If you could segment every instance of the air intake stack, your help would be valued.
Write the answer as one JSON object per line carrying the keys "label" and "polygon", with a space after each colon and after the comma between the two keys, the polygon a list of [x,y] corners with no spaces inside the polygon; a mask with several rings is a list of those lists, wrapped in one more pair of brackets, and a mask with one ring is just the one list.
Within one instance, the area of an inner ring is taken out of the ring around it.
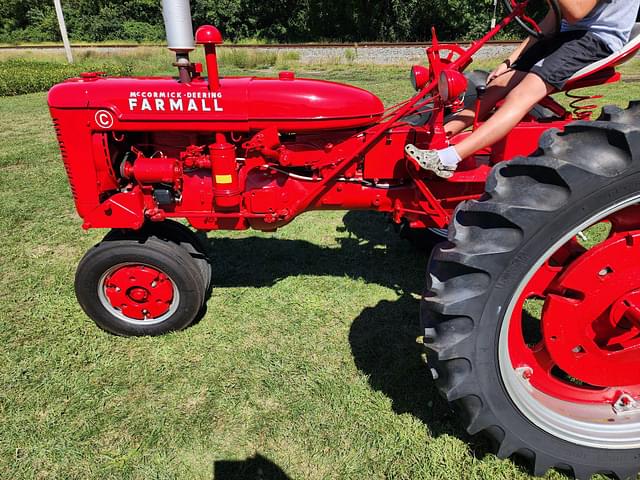
{"label": "air intake stack", "polygon": [[195,49],[190,4],[190,0],[162,0],[163,15],[168,45],[168,48],[176,54],[176,65],[179,70],[179,77],[181,82],[186,83],[191,82],[191,64],[189,60],[189,52]]}

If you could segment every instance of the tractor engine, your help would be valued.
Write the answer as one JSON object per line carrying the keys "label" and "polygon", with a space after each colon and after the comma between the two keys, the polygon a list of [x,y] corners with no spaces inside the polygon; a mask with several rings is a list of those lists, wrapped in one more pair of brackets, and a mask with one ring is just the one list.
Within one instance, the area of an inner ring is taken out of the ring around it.
{"label": "tractor engine", "polygon": [[[209,80],[201,75],[202,65],[190,65],[188,82],[169,77],[139,78],[107,78],[98,73],[87,73],[51,88],[48,101],[77,207],[86,227],[137,228],[147,219],[158,221],[174,216],[186,217],[197,228],[208,230],[222,228],[249,228],[270,229],[277,220],[285,217],[288,203],[305,194],[326,170],[357,145],[354,135],[378,121],[383,113],[383,104],[375,95],[358,88],[329,82],[296,78],[292,72],[281,72],[278,78],[218,78],[214,47],[221,34],[213,27],[200,27],[196,38],[206,46]],[[402,158],[402,142],[398,142],[397,157]],[[355,170],[342,175],[357,177]]]}
{"label": "tractor engine", "polygon": [[[467,175],[466,182],[434,184],[433,190],[416,188],[416,169],[408,164],[403,147],[409,143],[444,147],[445,135],[425,126],[425,120],[402,119],[391,128],[384,127],[385,109],[379,97],[365,90],[333,82],[297,78],[293,72],[283,71],[276,78],[220,77],[216,49],[223,41],[221,33],[213,26],[202,26],[193,34],[188,0],[164,0],[163,9],[169,49],[175,53],[178,76],[113,78],[98,72],[87,72],[52,87],[47,99],[77,209],[85,228],[111,228],[137,230],[147,223],[182,217],[198,230],[253,228],[270,232],[286,224],[305,211],[317,209],[367,209],[390,213],[396,224],[407,223],[413,227],[444,227],[455,204],[478,195],[486,178],[483,173]],[[191,63],[188,56],[197,43],[204,48],[207,77],[202,63]]]}

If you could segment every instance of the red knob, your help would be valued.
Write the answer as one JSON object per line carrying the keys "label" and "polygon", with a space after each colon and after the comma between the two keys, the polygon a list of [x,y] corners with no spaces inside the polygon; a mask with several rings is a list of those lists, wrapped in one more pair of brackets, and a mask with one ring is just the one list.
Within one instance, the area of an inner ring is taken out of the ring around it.
{"label": "red knob", "polygon": [[195,36],[196,44],[209,44],[218,45],[223,44],[223,39],[222,35],[219,30],[215,27],[210,25],[203,25],[197,29]]}
{"label": "red knob", "polygon": [[285,81],[290,81],[295,79],[295,73],[291,71],[283,71],[279,72],[279,79]]}

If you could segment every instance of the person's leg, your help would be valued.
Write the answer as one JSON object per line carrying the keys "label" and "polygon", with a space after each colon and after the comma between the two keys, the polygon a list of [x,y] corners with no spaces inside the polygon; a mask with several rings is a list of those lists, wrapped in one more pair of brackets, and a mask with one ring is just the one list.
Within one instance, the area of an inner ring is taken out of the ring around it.
{"label": "person's leg", "polygon": [[468,137],[454,147],[461,159],[468,157],[477,151],[494,144],[508,134],[525,116],[537,103],[556,89],[547,83],[539,75],[528,73],[524,78],[507,96],[501,108]]}
{"label": "person's leg", "polygon": [[494,114],[474,132],[457,145],[440,150],[422,150],[409,143],[405,148],[405,152],[423,169],[432,171],[442,178],[450,178],[461,160],[468,157],[477,151],[495,143],[508,134],[524,117],[536,103],[555,90],[556,88],[546,83],[539,75],[528,73],[524,78],[507,96],[504,103],[498,111]]}
{"label": "person's leg", "polygon": [[[507,94],[521,82],[526,75],[526,72],[512,70],[495,79],[487,86],[487,90],[480,104],[479,120],[484,121],[499,101],[505,98]],[[473,125],[476,113],[474,109],[465,109],[455,115],[453,119],[446,123],[444,128],[447,133],[452,136],[461,132]]]}
{"label": "person's leg", "polygon": [[405,153],[423,169],[431,171],[444,178],[451,177],[460,161],[485,147],[492,145],[509,133],[534,105],[551,92],[562,89],[568,79],[582,68],[608,56],[612,53],[608,46],[595,34],[589,31],[581,31],[562,32],[546,41],[538,42],[520,57],[514,65],[518,70],[531,72],[509,93],[503,106],[475,132],[455,146],[437,150],[422,150],[411,144],[406,145]]}

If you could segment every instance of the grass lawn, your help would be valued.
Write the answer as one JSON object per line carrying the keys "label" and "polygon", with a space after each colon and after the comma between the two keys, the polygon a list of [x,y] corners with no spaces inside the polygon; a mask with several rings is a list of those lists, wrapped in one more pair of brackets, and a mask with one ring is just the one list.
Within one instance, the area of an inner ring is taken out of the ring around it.
{"label": "grass lawn", "polygon": [[[82,232],[74,208],[45,103],[45,93],[0,99],[0,240],[3,245],[0,268],[0,478],[140,478],[220,478],[252,478],[243,470],[261,464],[266,479],[527,479],[527,473],[516,464],[493,457],[482,439],[467,437],[448,405],[438,396],[418,353],[418,307],[427,259],[394,234],[383,216],[365,213],[323,212],[306,214],[277,234],[219,232],[210,235],[216,287],[203,320],[185,331],[158,338],[121,339],[102,332],[81,312],[73,293],[74,270],[83,253],[102,237],[103,231]],[[410,94],[407,68],[326,65],[306,68],[300,75],[350,82],[374,91],[390,104]],[[621,84],[602,88],[611,103],[625,104],[629,98],[640,98],[640,84]],[[552,471],[547,478],[563,478]]]}

